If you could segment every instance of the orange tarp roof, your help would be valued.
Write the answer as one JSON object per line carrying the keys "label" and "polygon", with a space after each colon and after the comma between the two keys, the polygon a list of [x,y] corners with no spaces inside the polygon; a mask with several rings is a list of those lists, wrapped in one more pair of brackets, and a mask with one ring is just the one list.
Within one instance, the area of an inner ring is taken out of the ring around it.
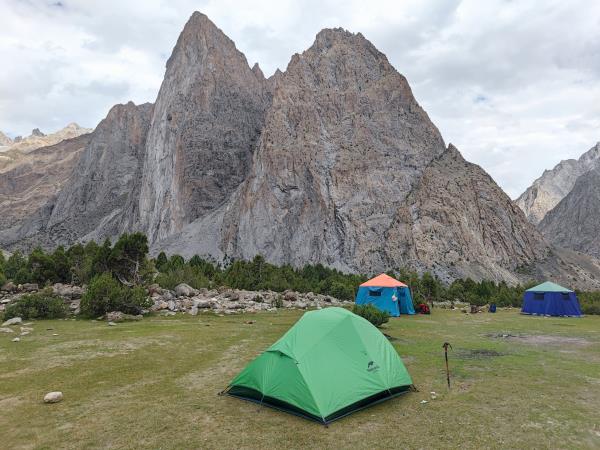
{"label": "orange tarp roof", "polygon": [[366,287],[407,287],[407,285],[391,277],[386,274],[381,274],[373,278],[360,285]]}

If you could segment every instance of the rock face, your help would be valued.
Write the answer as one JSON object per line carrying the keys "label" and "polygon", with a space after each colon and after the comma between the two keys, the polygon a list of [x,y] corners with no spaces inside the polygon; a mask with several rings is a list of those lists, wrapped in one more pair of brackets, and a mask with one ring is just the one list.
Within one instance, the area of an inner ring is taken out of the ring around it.
{"label": "rock face", "polygon": [[452,279],[458,277],[480,278],[518,282],[518,278],[514,273],[518,267],[531,264],[547,255],[549,248],[533,225],[527,222],[523,214],[483,169],[464,160],[456,148],[450,144],[448,149],[428,166],[416,187],[397,211],[394,221],[385,235],[385,251],[389,261],[387,265],[392,267],[406,265],[431,270],[443,279]]}
{"label": "rock face", "polygon": [[7,229],[19,226],[24,219],[40,208],[60,191],[65,185],[85,147],[89,143],[90,135],[87,134],[65,140],[57,144],[36,149],[26,154],[21,155],[15,160],[0,169],[0,223],[0,230]]}
{"label": "rock face", "polygon": [[561,162],[551,170],[546,170],[541,177],[536,180],[516,201],[517,204],[524,212],[529,221],[537,225],[543,219],[547,212],[554,208],[573,188],[577,179],[585,173],[595,168],[600,168],[600,141],[577,160],[572,159],[566,160]]}
{"label": "rock face", "polygon": [[580,176],[572,189],[552,210],[548,212],[540,223],[539,228],[547,239],[556,245],[574,250],[600,258],[600,168],[590,171]]}
{"label": "rock face", "polygon": [[86,240],[99,240],[117,235],[129,227],[136,210],[146,139],[153,107],[150,103],[137,106],[131,103],[114,106],[91,134],[67,184],[54,198],[49,200],[26,224],[11,233],[0,233],[0,241],[8,244],[19,242],[21,247],[30,247],[37,244],[41,244],[47,247],[72,243],[79,239]]}
{"label": "rock face", "polygon": [[248,174],[269,101],[266,82],[260,70],[251,70],[244,55],[236,49],[235,44],[203,14],[194,13],[186,25],[167,63],[166,74],[158,95],[148,136],[139,203],[139,227],[154,241],[179,231],[183,226],[223,204]]}
{"label": "rock face", "polygon": [[[339,29],[322,30],[309,50],[293,56],[285,72],[278,71],[267,81],[256,64],[252,69],[232,41],[203,15],[195,12],[184,28],[168,62],[165,77],[155,105],[118,105],[93,132],[68,184],[15,231],[0,234],[1,246],[30,248],[41,243],[48,247],[90,239],[99,240],[137,229],[147,233],[153,251],[176,252],[188,257],[197,254],[221,260],[252,257],[259,253],[272,263],[299,265],[316,262],[352,272],[373,272],[410,265],[448,278],[467,276],[516,281],[523,266],[534,268],[548,259],[549,246],[483,169],[466,162],[454,147],[447,148],[440,134],[415,99],[406,80],[365,37]],[[160,309],[178,309],[175,298],[160,298]],[[183,295],[176,300],[189,303],[191,298]]]}

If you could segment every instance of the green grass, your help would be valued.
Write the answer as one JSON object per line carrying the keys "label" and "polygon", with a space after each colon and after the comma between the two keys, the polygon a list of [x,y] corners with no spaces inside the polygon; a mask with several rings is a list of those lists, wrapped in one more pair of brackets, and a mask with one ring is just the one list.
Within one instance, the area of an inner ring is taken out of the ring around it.
{"label": "green grass", "polygon": [[[0,334],[0,447],[9,449],[45,449],[148,448],[152,449],[231,448],[425,448],[600,448],[600,316],[577,319],[539,318],[519,315],[515,310],[490,314],[466,315],[456,311],[433,310],[433,315],[393,319],[381,329],[392,337],[419,391],[388,401],[333,423],[330,428],[234,398],[216,396],[241,368],[285,332],[301,316],[300,310],[237,316],[157,317],[111,327],[102,322],[66,320],[36,321],[34,331],[17,343],[10,342],[14,335]],[[453,389],[446,388],[442,343],[447,340],[454,346],[450,354]],[[41,402],[45,392],[63,390],[63,402],[49,406]],[[541,336],[534,339],[506,339],[487,336],[501,334]],[[430,390],[438,393],[437,400],[430,400]],[[255,324],[243,323],[251,318]]]}

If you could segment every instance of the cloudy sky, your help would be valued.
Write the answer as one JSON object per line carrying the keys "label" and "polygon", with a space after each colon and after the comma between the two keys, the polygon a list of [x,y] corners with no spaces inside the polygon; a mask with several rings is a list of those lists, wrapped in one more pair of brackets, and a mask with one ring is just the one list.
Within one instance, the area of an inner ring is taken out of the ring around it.
{"label": "cloudy sky", "polygon": [[454,143],[468,159],[483,166],[513,198],[543,172],[564,158],[577,157],[600,139],[600,1],[426,0],[353,1],[343,0],[256,0],[250,1],[212,0],[0,0],[0,130],[12,136],[29,134],[34,126],[50,133],[73,121],[93,128],[114,103],[154,101],[163,76],[165,63],[187,18],[195,9],[205,13],[228,35],[246,55],[250,64],[258,62],[267,76],[277,68],[284,70],[292,54],[308,48],[320,28],[340,26],[366,35],[408,79],[417,98],[440,129],[446,141]]}

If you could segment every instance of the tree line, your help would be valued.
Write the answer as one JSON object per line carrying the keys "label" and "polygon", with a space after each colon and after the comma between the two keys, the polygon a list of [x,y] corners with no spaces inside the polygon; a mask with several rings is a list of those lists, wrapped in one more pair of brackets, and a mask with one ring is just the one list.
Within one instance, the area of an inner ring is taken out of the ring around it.
{"label": "tree line", "polygon": [[[318,264],[308,264],[299,268],[288,265],[277,266],[269,263],[260,255],[250,260],[229,260],[222,264],[197,255],[187,260],[179,255],[168,256],[162,252],[154,258],[150,257],[147,237],[141,233],[125,233],[113,244],[108,238],[101,245],[92,241],[85,244],[77,243],[67,248],[59,247],[50,253],[36,247],[28,256],[16,251],[6,259],[0,252],[0,286],[9,281],[19,284],[36,283],[41,287],[57,283],[86,284],[91,292],[103,293],[104,299],[122,297],[133,299],[130,304],[135,305],[142,303],[142,288],[154,282],[167,289],[173,289],[178,283],[186,283],[197,289],[224,286],[237,289],[312,292],[328,295],[344,300],[353,300],[358,286],[375,274],[350,274]],[[407,268],[386,272],[410,286],[414,304],[444,301],[469,303],[476,305],[495,303],[499,306],[521,307],[524,290],[535,284],[511,286],[503,282],[498,283],[486,280],[459,279],[447,285],[429,272],[421,274]],[[600,314],[600,292],[577,292],[585,314]],[[92,314],[99,313],[102,308],[92,308]]]}

